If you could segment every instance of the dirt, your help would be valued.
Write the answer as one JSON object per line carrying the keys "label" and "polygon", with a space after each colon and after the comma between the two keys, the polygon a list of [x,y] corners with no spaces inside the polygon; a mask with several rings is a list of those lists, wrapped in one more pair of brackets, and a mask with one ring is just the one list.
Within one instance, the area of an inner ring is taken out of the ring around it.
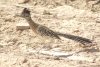
{"label": "dirt", "polygon": [[[17,0],[0,0],[0,67],[43,67],[100,67],[100,24],[100,7],[99,9],[100,4],[95,5],[93,8],[90,7],[92,0],[87,6],[84,0],[81,2],[78,0],[48,0],[50,1],[42,0],[35,0],[28,3],[22,4],[18,4],[23,1],[20,0],[16,1]],[[87,47],[83,47],[83,45],[74,41],[68,39],[62,38],[62,40],[57,40],[51,41],[51,42],[46,44],[42,42],[41,44],[41,39],[36,35],[32,31],[31,29],[21,30],[16,30],[16,25],[21,22],[26,22],[25,19],[21,18],[16,15],[20,14],[24,7],[26,7],[30,9],[31,11],[32,17],[35,22],[39,24],[44,25],[53,30],[59,32],[72,34],[78,36],[84,37],[89,39],[96,43],[96,45],[95,46]],[[56,51],[65,52],[70,52],[68,53],[75,52],[75,54],[73,54],[79,58],[74,58],[70,59],[70,57],[66,57],[66,59],[61,59],[53,57],[55,56],[50,56],[36,53],[32,52],[34,50],[39,51],[43,50],[42,49],[50,51],[51,50],[56,49]],[[83,56],[81,57],[86,59],[86,60],[77,60],[81,58],[77,56]],[[87,57],[87,59],[86,58],[84,57]]]}

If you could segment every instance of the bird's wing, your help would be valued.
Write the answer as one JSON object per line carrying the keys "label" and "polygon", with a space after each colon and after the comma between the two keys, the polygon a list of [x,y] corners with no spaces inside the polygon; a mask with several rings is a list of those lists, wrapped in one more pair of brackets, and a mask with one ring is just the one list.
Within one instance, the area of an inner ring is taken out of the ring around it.
{"label": "bird's wing", "polygon": [[38,31],[38,33],[42,36],[46,36],[53,37],[59,39],[61,39],[59,37],[55,32],[44,26],[39,26]]}

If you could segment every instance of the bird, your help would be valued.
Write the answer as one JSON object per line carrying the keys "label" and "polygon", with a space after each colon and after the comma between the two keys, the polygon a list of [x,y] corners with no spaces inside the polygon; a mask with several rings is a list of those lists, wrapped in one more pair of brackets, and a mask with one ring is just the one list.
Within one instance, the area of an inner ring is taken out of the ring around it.
{"label": "bird", "polygon": [[73,40],[81,43],[84,45],[92,43],[93,42],[89,39],[78,36],[73,35],[69,34],[65,34],[58,32],[56,32],[52,30],[45,26],[41,25],[37,23],[32,19],[30,10],[28,8],[24,8],[20,15],[20,17],[25,18],[28,23],[30,27],[33,31],[34,33],[39,35],[39,36],[52,38],[55,39],[53,38],[60,40],[61,40],[60,36]]}

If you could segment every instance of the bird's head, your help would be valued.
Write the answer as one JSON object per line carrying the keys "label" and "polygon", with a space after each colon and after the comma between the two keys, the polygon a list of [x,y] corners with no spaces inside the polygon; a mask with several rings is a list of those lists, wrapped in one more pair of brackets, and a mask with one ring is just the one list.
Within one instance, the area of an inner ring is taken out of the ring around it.
{"label": "bird's head", "polygon": [[26,18],[31,17],[29,9],[25,8],[24,8],[20,16],[24,18]]}

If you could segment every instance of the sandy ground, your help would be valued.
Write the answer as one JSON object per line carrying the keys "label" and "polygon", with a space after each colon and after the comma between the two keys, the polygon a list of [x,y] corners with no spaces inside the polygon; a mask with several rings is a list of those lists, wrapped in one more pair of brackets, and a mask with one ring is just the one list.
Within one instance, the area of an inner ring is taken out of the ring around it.
{"label": "sandy ground", "polygon": [[[92,12],[89,8],[85,6],[85,2],[82,3],[77,0],[75,2],[71,2],[70,4],[70,1],[66,2],[63,0],[62,1],[60,0],[55,4],[54,2],[50,2],[50,6],[49,4],[48,6],[48,2],[44,0],[43,1],[39,0],[32,2],[34,3],[19,4],[17,3],[21,1],[16,2],[16,0],[9,1],[5,0],[4,1],[0,0],[0,67],[81,67],[100,67],[100,14],[99,9],[94,8],[96,12]],[[55,31],[72,34],[80,36],[93,40],[97,44],[96,46],[88,47],[82,47],[82,44],[75,42],[71,40],[62,38],[62,40],[60,41],[56,40],[58,41],[51,42],[47,44],[44,44],[40,42],[41,40],[29,29],[21,31],[20,30],[16,30],[16,24],[23,22],[26,22],[25,19],[15,16],[18,14],[20,14],[23,9],[23,7],[26,7],[30,9],[32,14],[32,17],[35,22],[46,26]],[[70,59],[66,57],[66,59],[58,59],[54,57],[46,55],[40,54],[31,53],[33,52],[30,50],[38,50],[45,49],[49,51],[50,50],[55,49],[56,47],[58,51],[71,52],[75,52],[77,53],[73,54],[79,58],[74,58]],[[87,60],[78,60],[80,57],[77,56],[83,56],[81,57]],[[98,7],[98,5],[95,6]],[[81,6],[79,5],[82,4]],[[53,0],[49,0],[51,1]],[[66,4],[67,2],[67,6]],[[65,2],[62,2],[63,1]],[[89,58],[91,59],[88,59]]]}

